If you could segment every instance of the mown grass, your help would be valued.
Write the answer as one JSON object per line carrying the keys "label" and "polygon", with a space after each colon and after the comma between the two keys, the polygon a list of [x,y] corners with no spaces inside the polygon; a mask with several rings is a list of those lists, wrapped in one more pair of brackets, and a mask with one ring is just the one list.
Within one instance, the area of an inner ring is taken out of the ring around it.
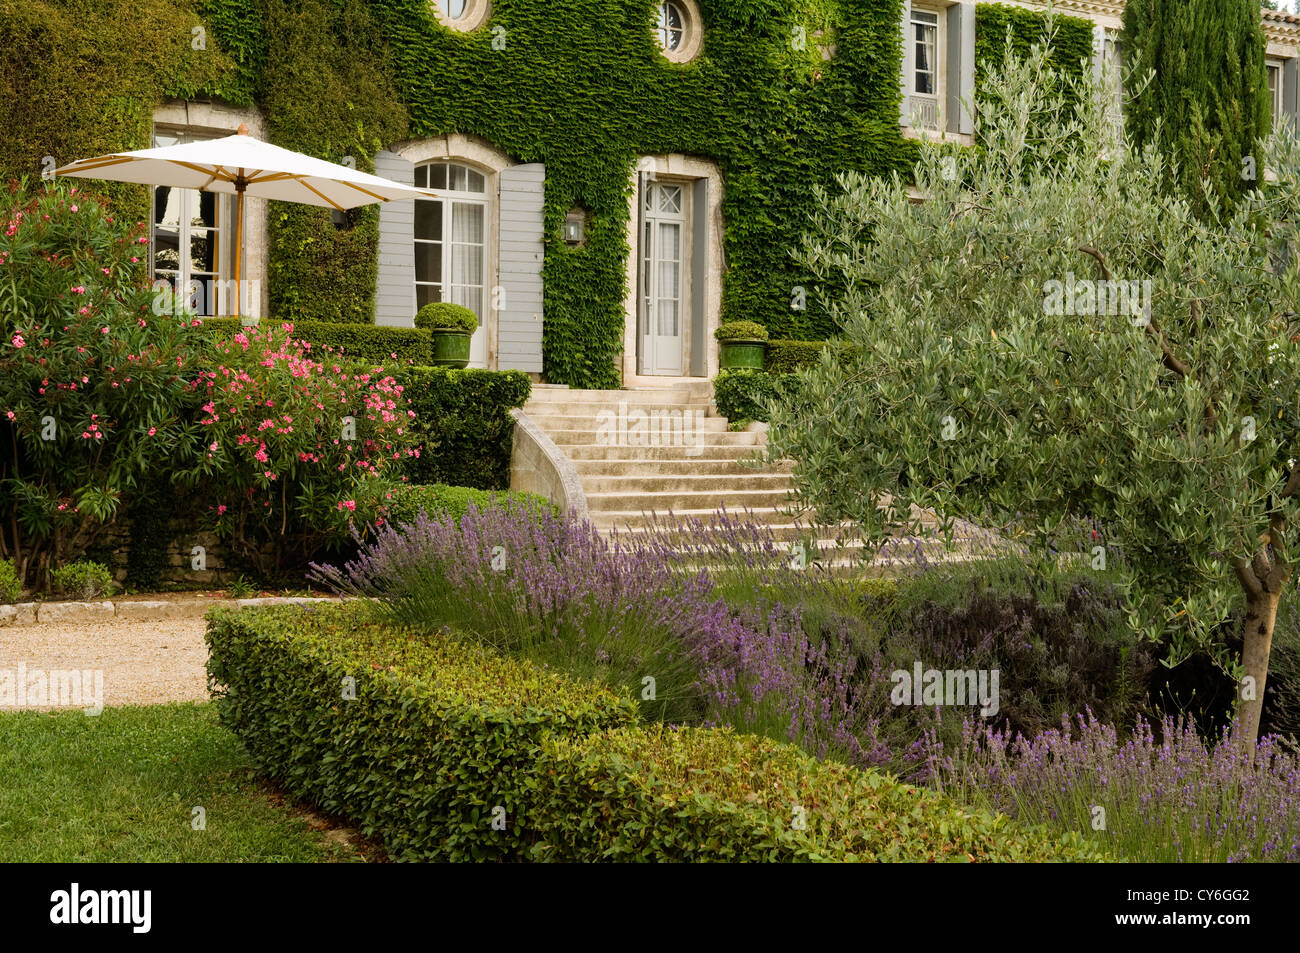
{"label": "mown grass", "polygon": [[[0,712],[0,859],[27,862],[315,862],[358,859],[357,852],[332,839],[254,779],[250,761],[234,736],[219,725],[213,704],[178,704],[110,709],[93,718],[78,712]],[[205,808],[206,830],[193,830],[193,807]]]}

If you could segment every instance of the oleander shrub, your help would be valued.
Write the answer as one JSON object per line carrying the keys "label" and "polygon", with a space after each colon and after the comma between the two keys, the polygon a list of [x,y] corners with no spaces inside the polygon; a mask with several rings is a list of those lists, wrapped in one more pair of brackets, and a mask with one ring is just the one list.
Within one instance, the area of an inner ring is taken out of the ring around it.
{"label": "oleander shrub", "polygon": [[477,316],[471,309],[449,302],[435,302],[426,305],[417,312],[414,322],[416,328],[427,330],[457,330],[472,334],[477,330],[479,323]]}
{"label": "oleander shrub", "polygon": [[203,451],[201,471],[209,524],[236,557],[266,578],[300,568],[330,545],[348,539],[350,523],[369,524],[380,517],[389,492],[401,482],[403,461],[418,454],[410,409],[401,384],[383,370],[306,348],[292,337],[292,328],[248,328],[215,345],[212,368],[201,372]]}
{"label": "oleander shrub", "polygon": [[533,859],[555,861],[671,861],[814,862],[819,861],[986,862],[1099,861],[1107,858],[1076,834],[1056,836],[1018,827],[1005,816],[965,809],[952,801],[874,770],[860,771],[834,762],[819,762],[790,745],[720,729],[652,727],[553,737],[543,743],[539,768],[530,776],[538,841],[531,851]]}
{"label": "oleander shrub", "polygon": [[[636,715],[632,703],[600,688],[460,640],[445,632],[435,635],[375,623],[364,604],[253,610],[214,609],[208,617],[209,672],[222,724],[239,736],[263,774],[325,813],[347,818],[369,837],[379,838],[395,860],[489,861],[523,858],[533,822],[527,780],[542,743],[554,735],[587,733],[631,724]],[[493,817],[504,818],[504,829],[494,829]]]}
{"label": "oleander shrub", "polygon": [[111,593],[114,587],[114,582],[111,570],[103,564],[91,561],[78,561],[55,569],[52,578],[56,592],[67,597],[80,600],[96,599]]}
{"label": "oleander shrub", "polygon": [[0,559],[0,604],[14,604],[21,596],[23,588],[21,580],[18,576],[12,560],[8,559]]}
{"label": "oleander shrub", "polygon": [[77,186],[60,182],[45,186],[21,183],[0,189],[0,429],[0,553],[13,556],[19,577],[32,589],[46,588],[51,568],[81,557],[103,539],[148,475],[163,468],[180,476],[195,466],[198,431],[194,385],[202,342],[199,330],[183,319],[154,315],[145,269],[150,252],[143,227],[123,220]]}
{"label": "oleander shrub", "polygon": [[[347,358],[394,367],[428,364],[431,358],[431,339],[428,331],[420,328],[395,327],[323,321],[302,321],[293,323],[293,338],[311,345],[315,349],[330,349]],[[232,317],[210,317],[202,319],[204,329],[216,340],[228,340],[243,329],[240,320]],[[263,326],[279,326],[274,322],[262,321]]]}
{"label": "oleander shrub", "polygon": [[407,471],[412,483],[449,485],[484,489],[504,489],[508,487],[514,423],[509,410],[523,406],[531,392],[529,375],[516,370],[498,371],[433,367],[413,367],[400,370],[397,375],[416,415],[416,433],[421,442],[420,456],[409,461]]}

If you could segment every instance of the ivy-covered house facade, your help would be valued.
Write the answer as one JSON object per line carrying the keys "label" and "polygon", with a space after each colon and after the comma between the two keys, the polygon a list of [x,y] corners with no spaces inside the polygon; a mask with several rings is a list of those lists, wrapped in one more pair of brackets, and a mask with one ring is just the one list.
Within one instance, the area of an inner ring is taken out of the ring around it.
{"label": "ivy-covered house facade", "polygon": [[[969,144],[981,61],[1000,55],[1008,27],[1025,46],[1042,34],[1046,3],[985,4],[962,0],[442,0],[109,0],[92,10],[70,0],[0,1],[7,140],[0,148],[0,170],[8,175],[36,174],[84,155],[232,134],[242,123],[258,138],[437,191],[441,198],[347,213],[250,201],[246,214],[246,269],[254,312],[270,318],[410,327],[417,308],[433,300],[460,303],[480,316],[470,359],[476,367],[523,370],[555,383],[606,388],[663,378],[709,378],[718,370],[713,331],[725,320],[757,320],[774,339],[821,341],[836,331],[817,298],[816,277],[802,272],[791,255],[817,196],[842,170],[906,174],[922,135]],[[153,277],[192,290],[201,313],[232,312],[233,203],[205,193],[119,187],[108,192],[149,218]],[[1068,65],[1119,58],[1120,1],[1058,0],[1057,62]],[[1264,12],[1276,115],[1297,112],[1299,20]]]}

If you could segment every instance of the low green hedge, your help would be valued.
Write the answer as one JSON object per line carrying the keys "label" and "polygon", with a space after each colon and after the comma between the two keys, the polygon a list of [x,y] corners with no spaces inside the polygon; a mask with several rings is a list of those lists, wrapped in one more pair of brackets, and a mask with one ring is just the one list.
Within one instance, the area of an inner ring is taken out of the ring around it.
{"label": "low green hedge", "polygon": [[836,762],[820,762],[793,746],[726,730],[657,727],[616,730],[586,737],[574,735],[548,737],[531,784],[534,802],[530,814],[538,826],[538,841],[531,850],[533,859],[555,861],[891,861],[914,862],[955,861],[1098,861],[1106,858],[1076,835],[1058,841],[1044,832],[1018,827],[1005,816],[969,811],[939,795],[874,771],[859,771]]}
{"label": "low green hedge", "polygon": [[378,838],[396,860],[935,861],[1104,860],[1076,835],[1059,840],[993,815],[965,810],[947,799],[880,774],[816,760],[791,746],[726,730],[637,727],[635,704],[604,689],[444,634],[434,637],[376,622],[369,603],[264,609],[215,608],[208,613],[209,674],[222,723],[239,736],[261,770],[291,794],[352,822],[367,836]]}
{"label": "low green hedge", "polygon": [[[530,828],[525,781],[542,742],[554,734],[589,733],[633,723],[636,705],[607,691],[446,636],[433,638],[371,622],[367,604],[350,605],[243,610],[216,608],[208,614],[209,677],[216,690],[221,723],[238,735],[261,770],[293,795],[354,822],[365,835],[381,839],[393,859],[461,861],[523,858]],[[494,808],[504,808],[504,829],[493,829]],[[355,700],[344,699],[348,679],[355,679]]]}
{"label": "low green hedge", "polygon": [[818,364],[824,351],[831,348],[843,353],[852,346],[841,342],[787,340],[774,340],[768,342],[764,367],[769,373],[787,373]]}
{"label": "low green hedge", "polygon": [[545,498],[534,494],[495,490],[481,490],[467,487],[439,485],[412,485],[398,487],[389,506],[389,522],[399,523],[413,523],[421,509],[431,516],[450,516],[458,520],[464,515],[471,503],[481,510],[496,507],[521,505],[542,511],[548,509],[555,511],[555,507]]}
{"label": "low green hedge", "polygon": [[[432,359],[432,341],[430,332],[424,329],[313,321],[293,322],[293,336],[316,346],[331,348],[349,357],[392,367],[412,364],[427,365]],[[232,317],[203,318],[203,327],[219,338],[228,338],[240,329],[240,320]],[[271,320],[263,320],[262,325],[273,325]]]}
{"label": "low green hedge", "polygon": [[529,376],[521,371],[496,371],[434,367],[412,367],[401,369],[397,375],[415,412],[415,423],[425,440],[419,457],[411,459],[407,469],[413,483],[441,484],[482,489],[503,489],[508,486],[514,422],[508,411],[524,404],[532,391]]}
{"label": "low green hedge", "polygon": [[770,401],[785,399],[795,392],[796,379],[789,375],[777,375],[754,369],[721,370],[714,380],[714,400],[720,414],[733,423],[742,423],[752,421],[767,421],[770,417],[766,404]]}

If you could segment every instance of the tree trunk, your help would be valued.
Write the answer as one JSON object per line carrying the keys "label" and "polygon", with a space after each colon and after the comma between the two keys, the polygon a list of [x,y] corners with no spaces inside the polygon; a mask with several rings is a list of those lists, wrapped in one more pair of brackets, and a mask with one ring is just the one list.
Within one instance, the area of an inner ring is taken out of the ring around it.
{"label": "tree trunk", "polygon": [[1252,743],[1258,738],[1273,632],[1281,593],[1280,588],[1271,591],[1264,589],[1257,593],[1247,593],[1246,614],[1244,623],[1242,661],[1246,679],[1253,679],[1253,683],[1244,680],[1238,687],[1238,715],[1242,740]]}

